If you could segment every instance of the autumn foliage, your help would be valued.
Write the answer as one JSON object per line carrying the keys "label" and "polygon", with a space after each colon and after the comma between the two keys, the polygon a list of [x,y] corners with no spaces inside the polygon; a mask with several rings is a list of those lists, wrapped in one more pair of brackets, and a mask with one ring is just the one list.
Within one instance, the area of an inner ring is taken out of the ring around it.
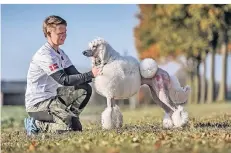
{"label": "autumn foliage", "polygon": [[[176,57],[179,55],[184,54],[188,56],[197,56],[198,53],[203,54],[211,47],[213,42],[214,36],[214,32],[218,33],[225,28],[227,29],[231,19],[226,18],[227,14],[231,18],[231,16],[227,13],[231,13],[231,5],[219,5],[197,4],[185,5],[187,4],[167,5],[157,4],[149,5],[147,4],[143,5],[139,5],[140,12],[135,16],[140,22],[134,29],[135,45],[140,59],[144,58],[149,57],[153,58],[157,60],[161,57],[169,57],[167,56]],[[221,41],[216,44],[218,45],[223,40],[216,40]]]}

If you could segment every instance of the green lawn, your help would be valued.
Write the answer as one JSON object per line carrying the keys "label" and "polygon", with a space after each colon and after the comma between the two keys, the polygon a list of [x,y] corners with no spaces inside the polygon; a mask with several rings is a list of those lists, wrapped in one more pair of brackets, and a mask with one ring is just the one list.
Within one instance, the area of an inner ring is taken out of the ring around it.
{"label": "green lawn", "polygon": [[118,130],[105,131],[101,129],[100,120],[100,114],[103,108],[93,107],[88,107],[83,113],[81,117],[83,123],[84,131],[82,132],[72,132],[60,135],[41,134],[34,138],[27,138],[24,132],[22,121],[26,115],[23,107],[7,107],[2,107],[2,118],[1,143],[2,153],[11,152],[29,152],[33,151],[46,153],[47,152],[61,152],[70,153],[68,152],[83,153],[87,152],[92,153],[101,153],[105,152],[107,153],[142,152],[140,153],[157,152],[198,153],[200,152],[205,153],[215,152],[213,153],[231,153],[231,103],[227,104],[214,104],[192,105],[185,107],[189,111],[190,121],[188,126],[182,129],[166,130],[162,130],[162,123],[163,111],[158,107],[145,107],[135,110],[123,109],[124,120],[124,124],[122,128]]}

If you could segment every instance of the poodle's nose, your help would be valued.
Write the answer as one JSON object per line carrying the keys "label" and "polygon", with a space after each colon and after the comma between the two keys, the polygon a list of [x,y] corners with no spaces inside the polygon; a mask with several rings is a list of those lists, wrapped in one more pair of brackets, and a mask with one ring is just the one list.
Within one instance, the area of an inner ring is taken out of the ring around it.
{"label": "poodle's nose", "polygon": [[82,52],[84,56],[90,57],[94,55],[93,54],[92,50],[86,50]]}
{"label": "poodle's nose", "polygon": [[85,56],[87,55],[87,50],[86,50],[81,53]]}

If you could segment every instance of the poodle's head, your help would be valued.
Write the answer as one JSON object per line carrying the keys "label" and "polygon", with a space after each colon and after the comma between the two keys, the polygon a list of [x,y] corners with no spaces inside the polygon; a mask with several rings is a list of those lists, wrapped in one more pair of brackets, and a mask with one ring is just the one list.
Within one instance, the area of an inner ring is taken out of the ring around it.
{"label": "poodle's head", "polygon": [[83,55],[88,57],[92,57],[92,61],[93,60],[95,65],[106,64],[111,58],[112,57],[117,55],[118,54],[109,44],[109,43],[102,38],[97,38],[95,39],[89,43],[88,48],[87,50],[83,51]]}

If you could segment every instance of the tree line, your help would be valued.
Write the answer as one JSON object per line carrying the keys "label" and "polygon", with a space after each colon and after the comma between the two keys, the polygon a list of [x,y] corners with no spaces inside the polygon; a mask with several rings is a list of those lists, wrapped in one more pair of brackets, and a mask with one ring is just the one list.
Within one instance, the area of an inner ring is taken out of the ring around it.
{"label": "tree line", "polygon": [[[193,87],[192,93],[190,97],[191,102],[200,103],[211,103],[215,101],[225,102],[227,95],[227,91],[226,87],[227,77],[227,59],[228,51],[231,50],[231,45],[229,44],[231,36],[231,4],[177,4],[173,5],[159,4],[143,4],[138,5],[140,12],[136,14],[136,18],[139,20],[139,24],[134,29],[135,44],[140,59],[150,57],[158,61],[164,58],[170,57],[177,59],[180,55],[184,55],[187,60],[185,67],[187,71],[189,84]],[[215,93],[215,54],[222,54],[222,78],[219,84],[219,91],[217,95]],[[205,60],[209,53],[211,56],[210,79],[207,81],[205,73],[207,68]],[[203,72],[201,77],[199,73],[199,68],[202,63],[203,67]]]}

